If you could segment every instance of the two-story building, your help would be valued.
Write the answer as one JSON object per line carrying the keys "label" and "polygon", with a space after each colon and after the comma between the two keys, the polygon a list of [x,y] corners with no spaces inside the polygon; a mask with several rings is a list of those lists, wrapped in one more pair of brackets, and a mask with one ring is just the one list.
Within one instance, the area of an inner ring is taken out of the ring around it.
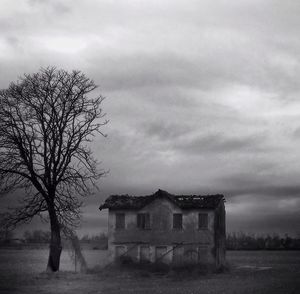
{"label": "two-story building", "polygon": [[218,268],[225,264],[225,215],[224,196],[219,194],[203,196],[195,195],[172,195],[165,191],[159,190],[152,195],[146,196],[112,195],[100,206],[100,210],[108,208],[109,212],[108,221],[108,242],[109,254],[111,261],[116,260],[122,257],[130,258],[135,262],[161,262],[175,265],[198,264],[210,264]]}

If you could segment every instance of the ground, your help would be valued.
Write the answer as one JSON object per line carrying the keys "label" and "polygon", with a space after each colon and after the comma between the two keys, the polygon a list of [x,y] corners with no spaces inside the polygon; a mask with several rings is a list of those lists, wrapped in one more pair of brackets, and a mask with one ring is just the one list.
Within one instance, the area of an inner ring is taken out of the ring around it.
{"label": "ground", "polygon": [[0,293],[20,293],[24,294],[35,293],[57,293],[86,293],[141,293],[145,294],[170,293],[220,293],[231,294],[240,293],[244,294],[251,293],[259,294],[264,293],[281,294],[300,293],[300,251],[229,251],[227,255],[230,266],[229,272],[202,275],[197,272],[178,272],[160,273],[134,269],[126,270],[125,268],[119,269],[109,266],[103,270],[103,266],[107,263],[106,251],[98,250],[88,250],[84,251],[89,267],[94,269],[86,274],[75,272],[75,268],[71,261],[68,252],[63,252],[60,273],[50,275],[43,272],[45,268],[47,259],[47,249],[23,250],[0,249]]}

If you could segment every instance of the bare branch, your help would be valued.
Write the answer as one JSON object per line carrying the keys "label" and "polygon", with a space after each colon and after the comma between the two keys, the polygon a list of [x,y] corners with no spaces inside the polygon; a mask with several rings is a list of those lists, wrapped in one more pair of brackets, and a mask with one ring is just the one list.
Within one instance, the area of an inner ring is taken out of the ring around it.
{"label": "bare branch", "polygon": [[11,83],[8,89],[0,91],[0,194],[6,194],[18,189],[24,189],[25,196],[20,207],[8,214],[5,218],[7,223],[13,226],[23,222],[28,222],[33,217],[47,211],[49,212],[50,220],[53,213],[60,224],[70,228],[79,223],[80,213],[80,208],[82,204],[78,197],[84,197],[90,194],[98,179],[107,173],[102,170],[98,170],[98,164],[88,145],[96,134],[105,135],[101,128],[108,123],[100,106],[104,98],[100,96],[91,98],[91,92],[97,88],[94,82],[79,71],[68,72],[49,67],[31,75],[27,74],[16,83]]}

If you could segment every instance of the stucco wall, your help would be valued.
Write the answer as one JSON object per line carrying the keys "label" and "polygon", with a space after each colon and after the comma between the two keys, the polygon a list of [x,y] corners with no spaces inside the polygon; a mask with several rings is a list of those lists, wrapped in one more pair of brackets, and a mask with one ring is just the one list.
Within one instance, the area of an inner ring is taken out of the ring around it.
{"label": "stucco wall", "polygon": [[[179,263],[183,262],[193,263],[197,262],[214,263],[214,211],[202,209],[200,210],[182,210],[165,198],[157,199],[139,211],[133,210],[109,210],[108,232],[110,256],[112,260],[116,258],[116,246],[124,246],[124,250],[128,251],[126,255],[137,261],[141,258],[141,245],[147,253],[145,246],[149,246],[149,257],[151,262],[154,262],[159,250],[167,252],[162,259],[164,262],[169,263],[176,260]],[[137,213],[150,213],[150,229],[145,230],[137,228]],[[173,229],[173,213],[182,213],[183,217],[183,230]],[[198,216],[199,212],[208,214],[208,229],[198,229]],[[125,229],[115,229],[116,217],[116,213],[125,213]],[[166,246],[166,248],[156,249],[160,246]],[[171,250],[176,246],[176,250]],[[123,248],[119,248],[121,253]],[[182,245],[177,245],[182,242]]]}

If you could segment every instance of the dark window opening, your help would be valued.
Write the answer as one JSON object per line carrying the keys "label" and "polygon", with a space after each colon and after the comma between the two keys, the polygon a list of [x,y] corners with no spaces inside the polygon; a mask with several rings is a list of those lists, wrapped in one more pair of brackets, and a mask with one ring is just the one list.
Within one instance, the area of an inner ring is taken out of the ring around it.
{"label": "dark window opening", "polygon": [[140,262],[145,263],[146,261],[146,263],[150,261],[150,247],[147,245],[143,245],[141,246],[140,247]]}
{"label": "dark window opening", "polygon": [[182,214],[176,213],[177,214],[173,214],[173,229],[182,229]]}
{"label": "dark window opening", "polygon": [[206,213],[199,213],[198,220],[198,228],[201,229],[207,229],[208,227],[208,214]]}
{"label": "dark window opening", "polygon": [[125,214],[123,213],[116,213],[116,229],[125,229]]}
{"label": "dark window opening", "polygon": [[167,262],[166,257],[167,251],[167,247],[165,246],[157,246],[155,249],[155,262],[158,263],[165,263]]}
{"label": "dark window opening", "polygon": [[150,229],[150,215],[147,213],[142,213],[137,215],[137,227],[140,229]]}

